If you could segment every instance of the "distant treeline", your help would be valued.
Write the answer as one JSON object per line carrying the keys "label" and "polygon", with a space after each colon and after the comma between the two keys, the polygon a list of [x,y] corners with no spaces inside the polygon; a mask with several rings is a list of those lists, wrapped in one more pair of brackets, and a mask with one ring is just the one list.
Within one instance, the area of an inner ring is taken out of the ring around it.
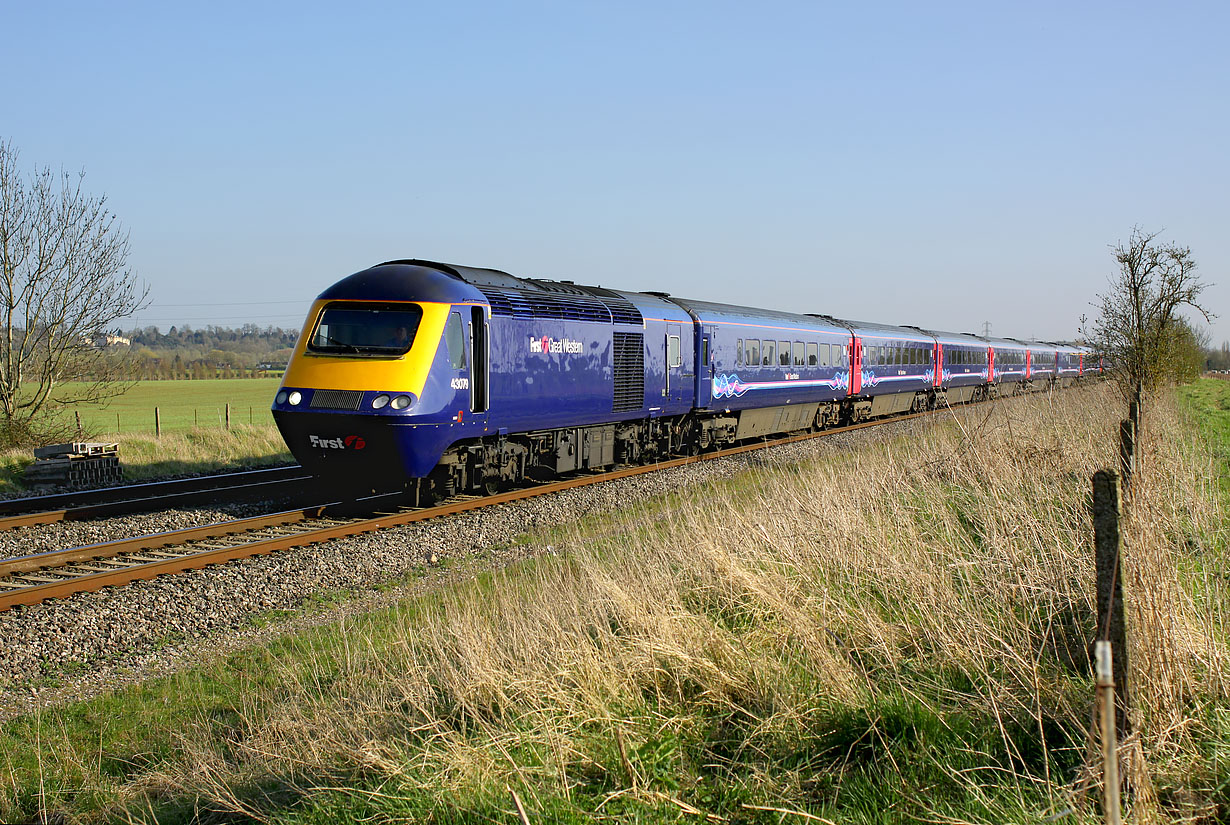
{"label": "distant treeline", "polygon": [[262,377],[282,372],[291,354],[299,331],[269,326],[262,328],[254,324],[246,324],[238,328],[207,326],[201,329],[173,326],[164,333],[154,326],[131,330],[122,334],[128,341],[136,377],[146,379],[192,379]]}
{"label": "distant treeline", "polygon": [[1209,348],[1205,350],[1206,360],[1206,370],[1225,370],[1230,369],[1230,342],[1223,342],[1220,348]]}

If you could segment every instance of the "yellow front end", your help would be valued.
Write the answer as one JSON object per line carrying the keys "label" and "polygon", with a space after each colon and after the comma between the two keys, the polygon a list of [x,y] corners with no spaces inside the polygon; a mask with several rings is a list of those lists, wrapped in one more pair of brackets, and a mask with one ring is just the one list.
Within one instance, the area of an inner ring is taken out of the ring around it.
{"label": "yellow front end", "polygon": [[331,354],[325,355],[309,352],[308,345],[322,310],[330,301],[319,300],[314,303],[299,337],[282,383],[284,387],[362,391],[381,390],[407,391],[421,397],[452,304],[415,302],[423,313],[413,344],[405,355],[380,358]]}

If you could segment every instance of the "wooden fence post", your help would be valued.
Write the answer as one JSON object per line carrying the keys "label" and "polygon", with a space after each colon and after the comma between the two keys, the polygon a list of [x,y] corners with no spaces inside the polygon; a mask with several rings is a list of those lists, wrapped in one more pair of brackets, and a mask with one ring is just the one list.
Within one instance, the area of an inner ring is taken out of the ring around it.
{"label": "wooden fence post", "polygon": [[156,437],[160,437],[160,412],[159,407],[156,406],[154,410],[155,429]]}
{"label": "wooden fence post", "polygon": [[1137,382],[1134,389],[1133,398],[1130,405],[1130,415],[1137,431],[1139,431],[1141,418],[1142,396],[1143,389],[1141,383]]}
{"label": "wooden fence post", "polygon": [[1123,480],[1124,491],[1130,493],[1132,478],[1135,469],[1136,457],[1136,425],[1132,418],[1122,420],[1120,430],[1120,473]]}
{"label": "wooden fence post", "polygon": [[1127,666],[1126,631],[1120,558],[1122,550],[1122,541],[1119,528],[1121,501],[1116,474],[1108,470],[1100,470],[1093,475],[1093,514],[1095,534],[1096,575],[1097,589],[1097,640],[1109,642],[1112,649],[1116,729],[1121,739],[1131,732],[1127,711],[1130,698],[1127,686]]}
{"label": "wooden fence post", "polygon": [[230,430],[230,426],[231,418],[229,401],[225,405],[225,429]]}
{"label": "wooden fence post", "polygon": [[117,410],[116,416],[117,422],[117,427],[116,431],[118,435],[120,431],[120,414]]}
{"label": "wooden fence post", "polygon": [[76,424],[76,428],[79,438],[82,432],[82,427],[80,414],[79,410],[75,410],[74,412]]}

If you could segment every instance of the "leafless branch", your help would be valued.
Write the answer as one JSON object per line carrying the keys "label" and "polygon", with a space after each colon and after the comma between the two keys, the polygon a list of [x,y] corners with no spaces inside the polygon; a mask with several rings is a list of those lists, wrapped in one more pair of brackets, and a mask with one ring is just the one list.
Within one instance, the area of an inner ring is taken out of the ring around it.
{"label": "leafless branch", "polygon": [[50,429],[56,411],[74,404],[105,399],[126,389],[127,359],[96,344],[119,321],[144,308],[148,291],[127,267],[130,241],[103,196],[90,196],[83,188],[83,172],[75,175],[42,167],[24,176],[18,168],[18,153],[9,142],[0,142],[0,441],[19,443]]}

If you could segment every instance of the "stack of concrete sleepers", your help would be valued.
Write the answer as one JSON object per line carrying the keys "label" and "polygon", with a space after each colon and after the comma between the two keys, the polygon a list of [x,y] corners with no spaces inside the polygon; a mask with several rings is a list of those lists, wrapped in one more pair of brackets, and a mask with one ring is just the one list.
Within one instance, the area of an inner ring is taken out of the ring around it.
{"label": "stack of concrete sleepers", "polygon": [[118,456],[118,443],[73,442],[36,448],[34,452],[36,460],[25,469],[25,481],[29,484],[64,485],[94,485],[114,482],[123,478]]}

